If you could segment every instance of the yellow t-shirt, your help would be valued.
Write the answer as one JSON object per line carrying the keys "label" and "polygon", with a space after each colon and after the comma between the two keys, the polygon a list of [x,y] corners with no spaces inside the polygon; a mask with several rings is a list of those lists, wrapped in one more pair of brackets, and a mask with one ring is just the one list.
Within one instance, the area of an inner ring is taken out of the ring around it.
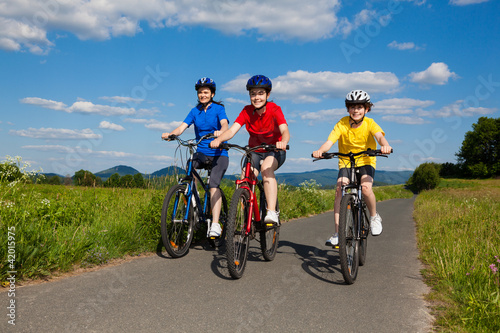
{"label": "yellow t-shirt", "polygon": [[[373,119],[365,117],[360,127],[356,128],[351,128],[349,121],[349,115],[341,119],[335,126],[328,138],[328,140],[334,143],[338,140],[339,152],[346,154],[350,152],[356,153],[370,148],[374,150],[377,148],[377,143],[374,137],[376,133],[381,132],[385,137],[385,133],[381,128]],[[376,167],[376,157],[360,156],[357,161],[356,165],[357,167],[369,165]],[[339,158],[339,168],[349,168],[350,166],[349,158],[343,157],[345,158]]]}

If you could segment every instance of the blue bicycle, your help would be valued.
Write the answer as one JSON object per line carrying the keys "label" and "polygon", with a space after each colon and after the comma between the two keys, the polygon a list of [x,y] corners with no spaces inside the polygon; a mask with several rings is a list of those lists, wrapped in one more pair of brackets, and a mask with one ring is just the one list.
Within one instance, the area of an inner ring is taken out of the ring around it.
{"label": "blue bicycle", "polygon": [[[161,215],[161,233],[163,243],[169,255],[175,258],[184,256],[188,251],[193,240],[195,228],[196,230],[204,223],[207,228],[207,237],[212,246],[217,247],[221,246],[225,238],[228,209],[227,201],[223,191],[220,190],[222,202],[221,211],[219,221],[222,228],[222,234],[218,237],[209,237],[209,233],[212,215],[211,211],[209,183],[212,165],[207,163],[203,168],[207,170],[208,175],[205,183],[197,171],[193,168],[192,161],[197,145],[203,140],[213,137],[213,134],[208,134],[197,140],[182,140],[178,137],[174,135],[169,136],[168,141],[176,140],[180,146],[188,147],[190,157],[187,164],[186,171],[186,176],[180,178],[178,183],[170,188],[165,197],[163,204]],[[200,198],[198,187],[204,190],[203,202]]]}

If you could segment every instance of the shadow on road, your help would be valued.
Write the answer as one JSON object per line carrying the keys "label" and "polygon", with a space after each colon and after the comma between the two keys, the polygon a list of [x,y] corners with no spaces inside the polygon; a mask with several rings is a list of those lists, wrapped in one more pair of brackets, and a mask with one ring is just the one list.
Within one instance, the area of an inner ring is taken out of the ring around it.
{"label": "shadow on road", "polygon": [[[311,276],[319,280],[335,284],[345,284],[344,280],[340,271],[340,264],[338,250],[328,249],[330,250],[324,250],[311,246],[292,242],[284,240],[279,242],[279,250],[278,255],[293,255],[301,261],[301,266],[304,271]],[[293,251],[287,251],[286,247],[293,249]]]}

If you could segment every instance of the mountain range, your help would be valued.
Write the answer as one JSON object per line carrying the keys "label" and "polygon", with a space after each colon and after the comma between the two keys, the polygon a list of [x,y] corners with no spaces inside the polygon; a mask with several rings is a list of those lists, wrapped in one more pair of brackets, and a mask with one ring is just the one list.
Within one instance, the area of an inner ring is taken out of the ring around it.
{"label": "mountain range", "polygon": [[[284,183],[288,185],[298,186],[305,181],[315,180],[320,186],[330,187],[335,185],[337,180],[338,170],[334,169],[322,169],[318,170],[295,173],[277,173],[278,184]],[[405,184],[414,171],[385,171],[377,170],[375,176],[375,185],[389,184],[387,185]],[[123,165],[120,165],[94,173],[104,181],[110,177],[113,173],[118,173],[121,177],[128,174],[133,175],[141,173],[132,167]],[[180,174],[184,173],[184,169],[174,166],[170,166],[156,171],[150,174],[143,174],[144,178],[157,177],[161,177],[169,175]],[[226,174],[224,177],[232,181],[240,177],[237,175],[230,175]],[[56,174],[46,174],[48,177]],[[63,179],[64,177],[59,175]]]}

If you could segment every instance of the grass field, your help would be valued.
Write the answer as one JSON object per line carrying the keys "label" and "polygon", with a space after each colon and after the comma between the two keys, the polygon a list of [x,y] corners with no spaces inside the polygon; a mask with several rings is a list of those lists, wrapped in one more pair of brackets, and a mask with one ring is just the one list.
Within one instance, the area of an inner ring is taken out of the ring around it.
{"label": "grass field", "polygon": [[[88,267],[104,264],[114,258],[156,251],[160,245],[160,217],[163,198],[173,179],[158,189],[134,189],[79,187],[51,185],[40,185],[0,182],[0,224],[3,231],[0,236],[0,259],[0,281],[5,282],[9,271],[17,270],[17,279],[37,279],[72,270],[79,267]],[[333,208],[334,190],[320,190],[314,182],[306,182],[300,187],[291,187],[280,185],[279,194],[282,221],[323,212]],[[403,190],[403,186],[389,186],[376,189],[377,196],[390,197],[412,196],[411,192]],[[224,191],[230,200],[233,188],[225,186]]]}
{"label": "grass field", "polygon": [[433,290],[426,298],[431,302],[436,320],[436,330],[447,332],[500,332],[500,286],[498,270],[500,266],[500,180],[443,180],[437,189],[420,193],[416,200],[414,215],[417,225],[417,238],[422,260],[426,266],[423,273],[427,283]]}

